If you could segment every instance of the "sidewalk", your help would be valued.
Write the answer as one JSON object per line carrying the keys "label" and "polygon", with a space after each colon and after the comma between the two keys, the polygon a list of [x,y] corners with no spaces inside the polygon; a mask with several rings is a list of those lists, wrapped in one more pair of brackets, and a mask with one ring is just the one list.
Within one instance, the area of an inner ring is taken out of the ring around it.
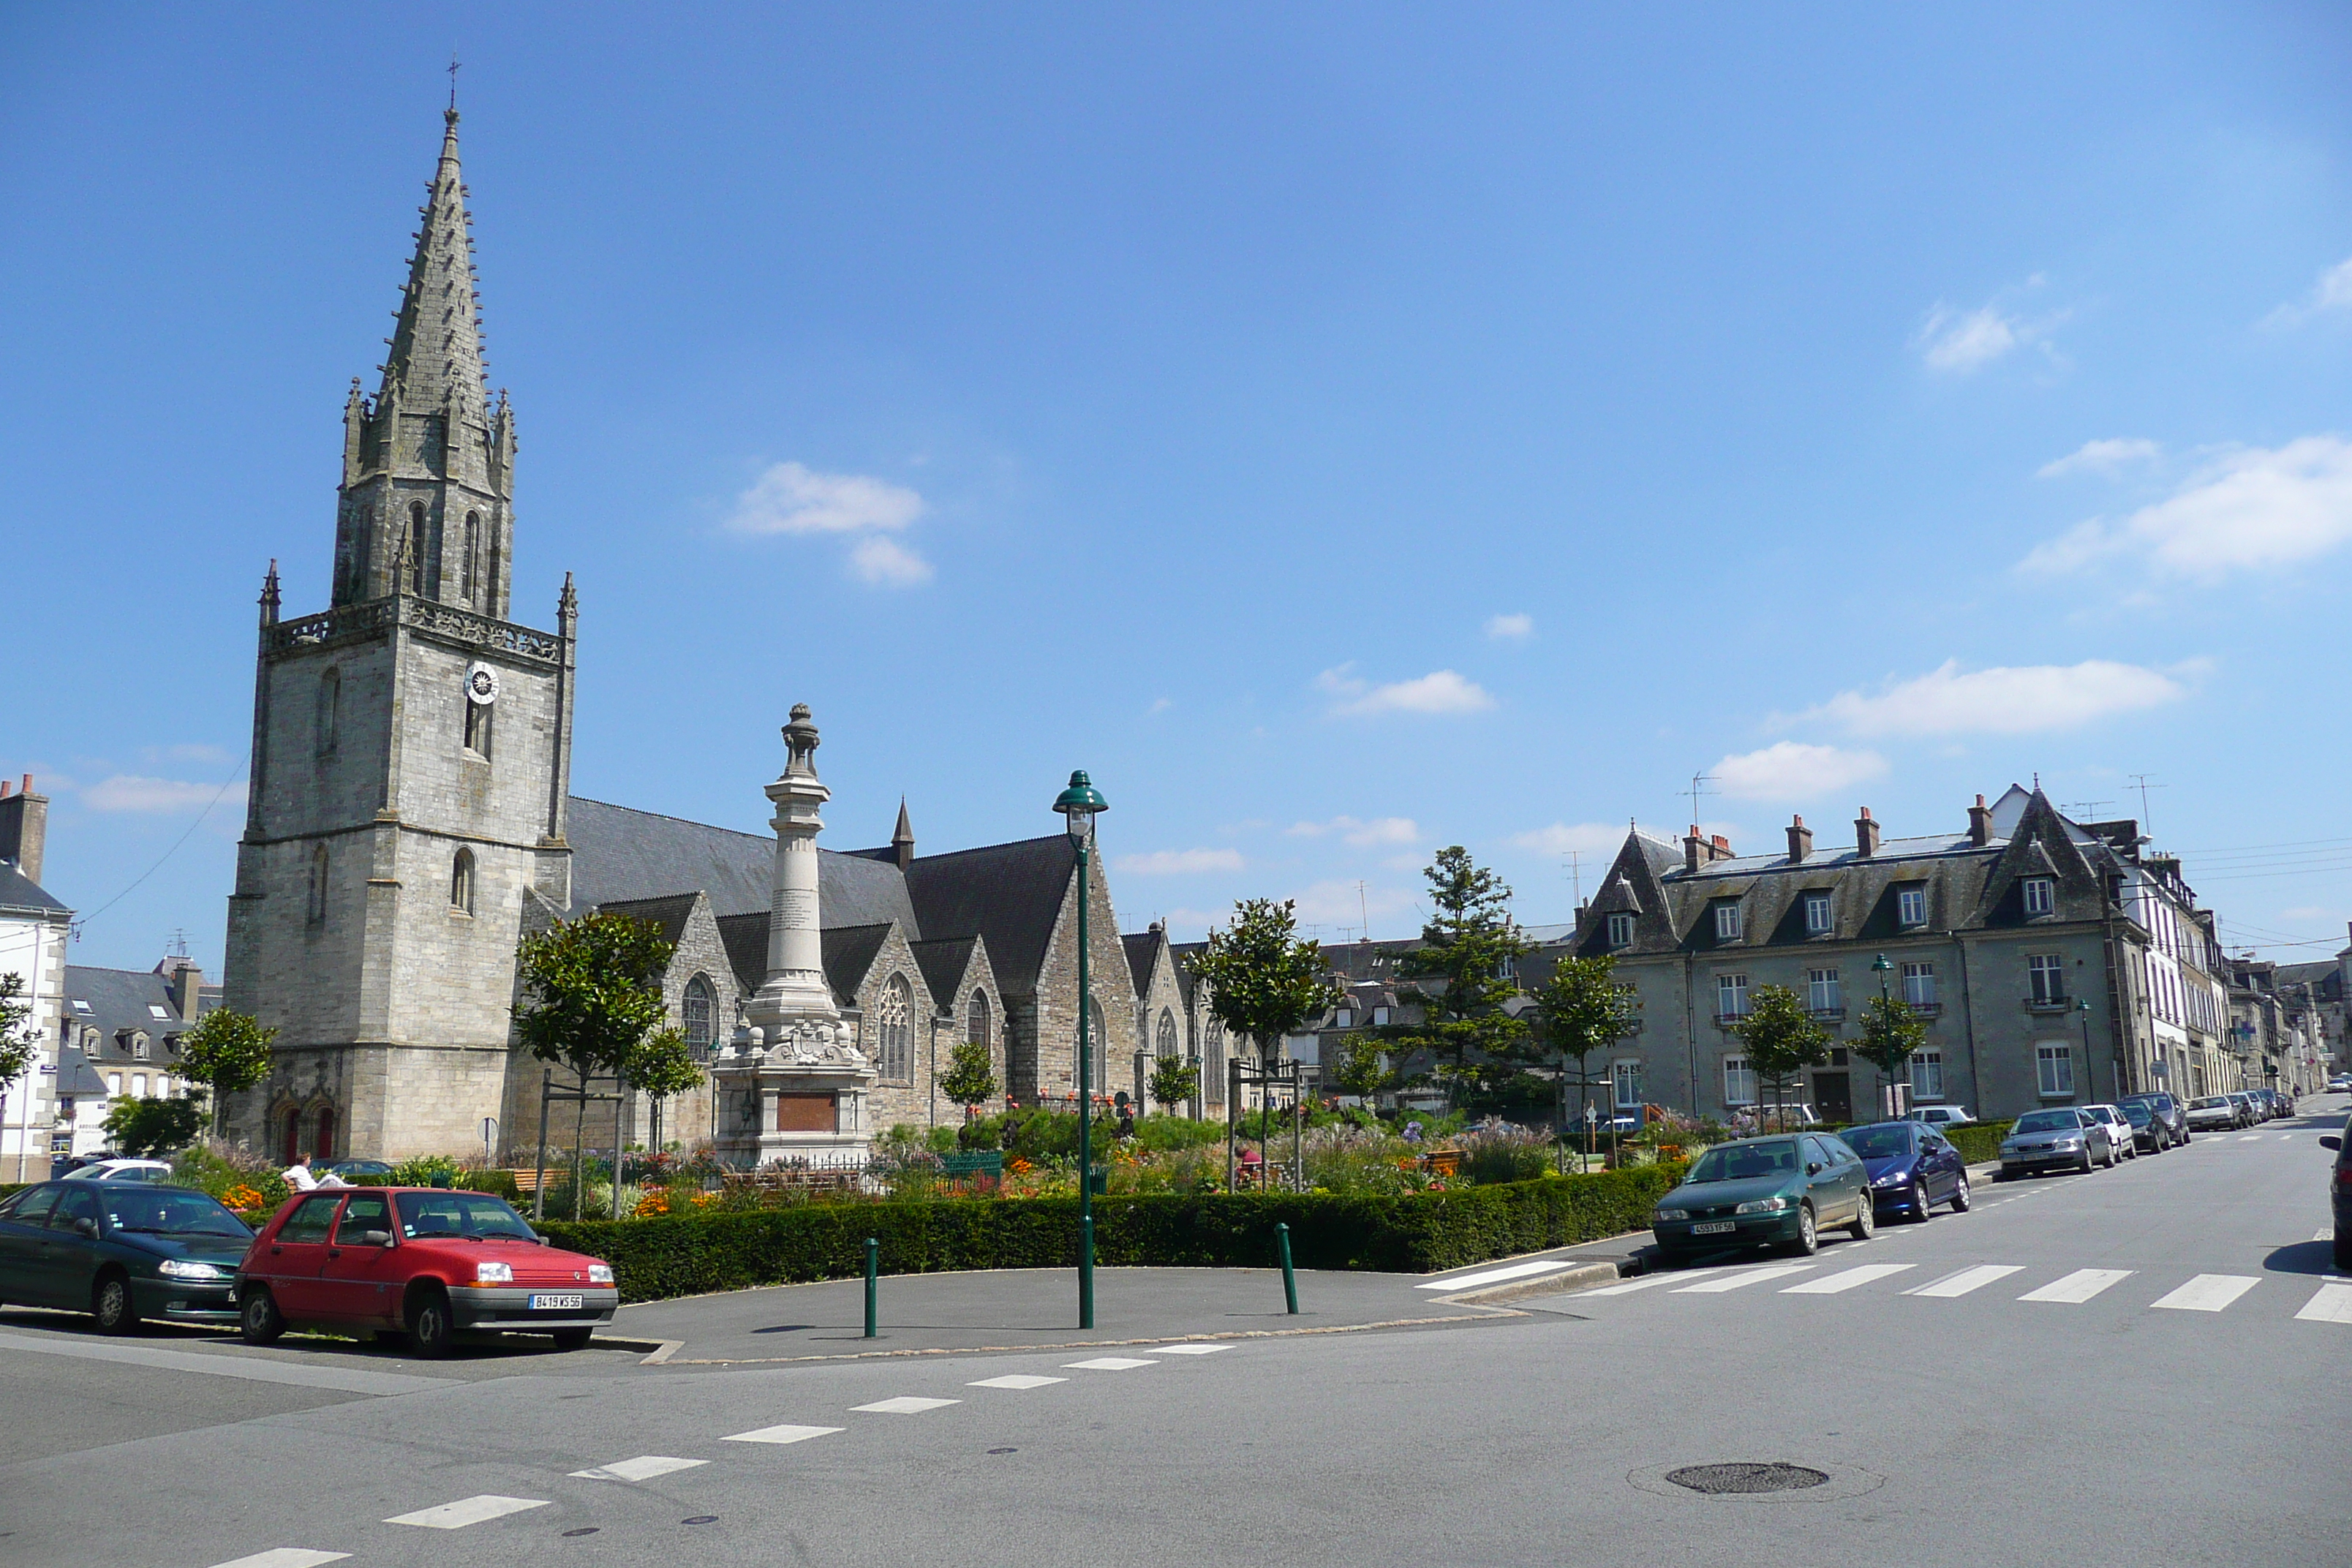
{"label": "sidewalk", "polygon": [[1288,1316],[1278,1269],[1097,1268],[1095,1330],[1076,1329],[1076,1276],[1072,1268],[885,1276],[877,1283],[877,1339],[863,1339],[864,1284],[856,1279],[778,1287],[625,1306],[597,1343],[638,1346],[667,1365],[689,1365],[1132,1344],[1285,1334],[1343,1332],[1507,1321],[1517,1313],[1433,1299],[1423,1276],[1305,1270],[1296,1275],[1301,1313]]}

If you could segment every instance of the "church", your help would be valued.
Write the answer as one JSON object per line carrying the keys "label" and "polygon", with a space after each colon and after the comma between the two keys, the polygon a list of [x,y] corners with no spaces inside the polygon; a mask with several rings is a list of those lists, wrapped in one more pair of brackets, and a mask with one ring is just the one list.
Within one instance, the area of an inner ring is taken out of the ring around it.
{"label": "church", "polygon": [[[231,1136],[273,1155],[530,1159],[539,1141],[547,1067],[515,1045],[516,950],[522,934],[602,909],[654,921],[676,950],[663,986],[671,1018],[708,1072],[704,1087],[657,1107],[636,1096],[619,1109],[629,1142],[714,1147],[745,1163],[793,1143],[848,1148],[897,1123],[929,1127],[961,1115],[937,1089],[957,1044],[986,1044],[1003,1096],[1027,1106],[1076,1094],[1079,900],[1087,900],[1093,1083],[1139,1096],[1154,1058],[1189,1056],[1203,1069],[1191,1114],[1223,1116],[1226,1039],[1160,929],[1121,935],[1099,855],[1080,887],[1076,844],[1067,832],[922,856],[903,800],[891,844],[845,852],[816,847],[815,725],[795,709],[773,837],[574,796],[570,784],[579,605],[567,574],[549,631],[519,624],[512,605],[514,414],[485,376],[467,206],[452,105],[378,390],[349,394],[329,607],[284,619],[274,561],[261,591],[248,806],[228,911],[224,1004],[278,1029],[268,1080],[230,1105]],[[812,955],[796,1017],[818,1009],[854,1070],[824,1096],[759,1087],[782,1047],[772,1007],[763,1039],[758,999],[777,993],[780,953],[805,935]],[[815,907],[805,933],[784,930],[788,851],[814,853]],[[609,1143],[615,1105],[593,1107],[587,1142]]]}

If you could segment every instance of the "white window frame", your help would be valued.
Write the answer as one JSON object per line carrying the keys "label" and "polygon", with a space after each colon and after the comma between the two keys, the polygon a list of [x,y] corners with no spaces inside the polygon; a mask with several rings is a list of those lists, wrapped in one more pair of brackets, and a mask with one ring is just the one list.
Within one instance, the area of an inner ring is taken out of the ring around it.
{"label": "white window frame", "polygon": [[1607,917],[1607,943],[1612,950],[1622,950],[1633,944],[1635,930],[1635,917],[1630,912],[1612,912]]}
{"label": "white window frame", "polygon": [[1906,961],[1901,966],[1903,999],[1906,1005],[1916,1006],[1935,1005],[1938,1003],[1937,973],[1933,961]]}
{"label": "white window frame", "polygon": [[1898,924],[1907,928],[1922,926],[1927,922],[1927,894],[1925,886],[1909,886],[1897,889],[1897,906]]}
{"label": "white window frame", "polygon": [[1809,892],[1803,895],[1803,910],[1806,933],[1810,936],[1832,934],[1834,931],[1833,903],[1831,895],[1825,892]]}
{"label": "white window frame", "polygon": [[[1748,976],[1741,973],[1717,973],[1716,977],[1717,994],[1717,1016],[1724,1017],[1742,1017],[1748,1015],[1749,988]],[[1731,1004],[1728,1007],[1725,1005],[1727,999]]]}
{"label": "white window frame", "polygon": [[1727,1110],[1754,1106],[1758,1101],[1759,1077],[1745,1055],[1733,1055],[1723,1058],[1723,1102]]}
{"label": "white window frame", "polygon": [[2024,912],[2030,919],[2046,916],[2054,912],[2054,879],[2044,877],[2030,877],[2022,879],[2022,897]]}
{"label": "white window frame", "polygon": [[1842,981],[1838,969],[1832,967],[1822,969],[1808,969],[1808,1010],[1818,1013],[1843,1009]]}
{"label": "white window frame", "polygon": [[[1614,1059],[1612,1066],[1612,1102],[1618,1110],[1639,1110],[1644,1103],[1643,1064],[1638,1057]],[[1630,1082],[1633,1098],[1626,1098]]]}
{"label": "white window frame", "polygon": [[[2036,1004],[2055,1005],[2067,1001],[2063,954],[2028,954],[2029,994]],[[2042,979],[2044,975],[2053,977],[2046,985]]]}
{"label": "white window frame", "polygon": [[1391,1010],[1388,1006],[1382,1005],[1372,1008],[1372,1026],[1376,1027],[1389,1026],[1391,1021]]}
{"label": "white window frame", "polygon": [[1340,1029],[1351,1029],[1354,1026],[1354,1013],[1351,1007],[1340,1007],[1335,1012],[1334,1026]]}
{"label": "white window frame", "polygon": [[1908,1063],[1914,1101],[1940,1101],[1945,1098],[1944,1082],[1944,1065],[1940,1049],[1930,1048],[1914,1052]]}
{"label": "white window frame", "polygon": [[2040,1096],[2045,1099],[2073,1099],[2075,1093],[2071,1043],[2044,1041],[2036,1045],[2037,1086]]}
{"label": "white window frame", "polygon": [[1718,942],[1740,941],[1742,933],[1741,906],[1737,900],[1727,900],[1713,904],[1715,938]]}

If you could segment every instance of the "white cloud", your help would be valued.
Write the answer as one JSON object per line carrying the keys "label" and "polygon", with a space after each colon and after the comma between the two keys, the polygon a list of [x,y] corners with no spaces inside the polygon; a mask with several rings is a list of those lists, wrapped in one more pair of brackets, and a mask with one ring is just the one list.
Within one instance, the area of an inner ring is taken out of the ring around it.
{"label": "white cloud", "polygon": [[850,551],[851,574],[866,583],[890,587],[913,586],[931,580],[931,565],[911,549],[886,536],[905,530],[925,513],[925,502],[916,490],[867,476],[821,473],[792,461],[772,465],[739,498],[726,525],[735,531],[750,534],[845,534],[860,536]]}
{"label": "white cloud", "polygon": [[[2063,310],[2034,320],[2007,310],[1999,297],[1972,310],[1960,310],[1940,300],[1930,310],[1913,341],[1929,370],[1963,375],[2001,359],[2021,346],[2037,346],[2053,358],[2048,340],[2050,331],[2067,318]],[[2039,289],[2044,280],[2037,274],[2022,286],[2027,290]]]}
{"label": "white cloud", "polygon": [[2162,454],[2158,443],[2144,438],[2108,438],[2090,440],[2074,452],[2044,465],[2038,471],[2038,477],[2053,478],[2086,470],[2111,479],[2130,464],[2156,461]]}
{"label": "white cloud", "polygon": [[2322,272],[2306,296],[2300,301],[2281,305],[2263,321],[2265,327],[2292,327],[2323,312],[2352,307],[2352,259],[2347,259]]}
{"label": "white cloud", "polygon": [[900,587],[918,585],[929,581],[934,574],[932,567],[922,556],[887,537],[867,537],[854,545],[849,555],[852,572],[863,581],[881,586]]}
{"label": "white cloud", "polygon": [[1564,855],[1573,852],[1591,855],[1612,854],[1623,843],[1630,826],[1617,823],[1584,823],[1573,825],[1557,824],[1515,836],[1511,841],[1517,847],[1552,855]]}
{"label": "white cloud", "polygon": [[1955,659],[1925,675],[1889,685],[1874,695],[1848,690],[1800,717],[1832,720],[1862,735],[1942,736],[1971,732],[2018,734],[2068,729],[2117,714],[2160,706],[2187,696],[2189,689],[2179,676],[2202,673],[2202,665],[2191,663],[2166,670],[2095,658],[2072,666],[1999,667],[1964,673]]}
{"label": "white cloud", "polygon": [[[1376,923],[1411,910],[1414,897],[1405,890],[1375,887],[1360,888],[1356,881],[1326,880],[1291,896],[1296,904],[1296,918],[1302,926],[1343,927],[1353,933],[1368,920]],[[1328,941],[1339,940],[1337,931],[1331,931],[1321,939]]]}
{"label": "white cloud", "polygon": [[1365,716],[1395,713],[1455,715],[1493,709],[1496,700],[1479,686],[1449,668],[1438,670],[1417,679],[1376,686],[1350,674],[1352,663],[1323,671],[1316,679],[1317,687],[1338,699],[1330,711],[1335,716]]}
{"label": "white cloud", "polygon": [[1163,696],[1155,700],[1147,710],[1147,716],[1156,715],[1173,707],[1172,700]]}
{"label": "white cloud", "polygon": [[1411,818],[1386,817],[1366,821],[1343,815],[1324,822],[1297,822],[1286,831],[1294,837],[1319,837],[1337,833],[1350,846],[1412,845],[1421,837],[1416,823]]}
{"label": "white cloud", "polygon": [[2050,574],[2070,573],[2117,556],[2135,558],[2162,574],[2210,582],[2236,570],[2273,570],[2323,556],[2352,540],[2352,443],[2333,436],[2310,436],[2274,449],[2243,448],[2223,453],[2189,477],[2175,494],[2114,523],[2094,518],[2036,547],[2018,565],[2022,572]]}
{"label": "white cloud", "polygon": [[1244,863],[1240,854],[1232,848],[1197,848],[1181,850],[1163,850],[1119,857],[1113,864],[1122,873],[1147,875],[1170,875],[1242,870]]}
{"label": "white cloud", "polygon": [[1531,615],[1524,613],[1494,615],[1486,624],[1486,636],[1494,640],[1525,640],[1532,636],[1534,629]]}
{"label": "white cloud", "polygon": [[221,784],[116,774],[80,791],[81,803],[90,810],[108,813],[171,814],[204,810],[217,799],[226,805],[242,805],[246,794],[242,784],[231,784],[225,792]]}
{"label": "white cloud", "polygon": [[1723,756],[1710,770],[1726,795],[1737,798],[1780,801],[1808,798],[1836,792],[1885,774],[1887,763],[1876,752],[1783,741],[1752,752]]}

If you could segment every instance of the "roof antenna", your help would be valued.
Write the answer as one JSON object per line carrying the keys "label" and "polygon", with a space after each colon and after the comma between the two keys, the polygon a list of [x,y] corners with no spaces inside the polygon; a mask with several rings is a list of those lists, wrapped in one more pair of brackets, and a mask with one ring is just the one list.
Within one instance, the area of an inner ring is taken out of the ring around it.
{"label": "roof antenna", "polygon": [[1706,775],[1702,773],[1694,773],[1688,793],[1692,800],[1691,816],[1694,823],[1697,822],[1699,815],[1699,801],[1702,795],[1717,793],[1703,786],[1716,782],[1712,775]]}

